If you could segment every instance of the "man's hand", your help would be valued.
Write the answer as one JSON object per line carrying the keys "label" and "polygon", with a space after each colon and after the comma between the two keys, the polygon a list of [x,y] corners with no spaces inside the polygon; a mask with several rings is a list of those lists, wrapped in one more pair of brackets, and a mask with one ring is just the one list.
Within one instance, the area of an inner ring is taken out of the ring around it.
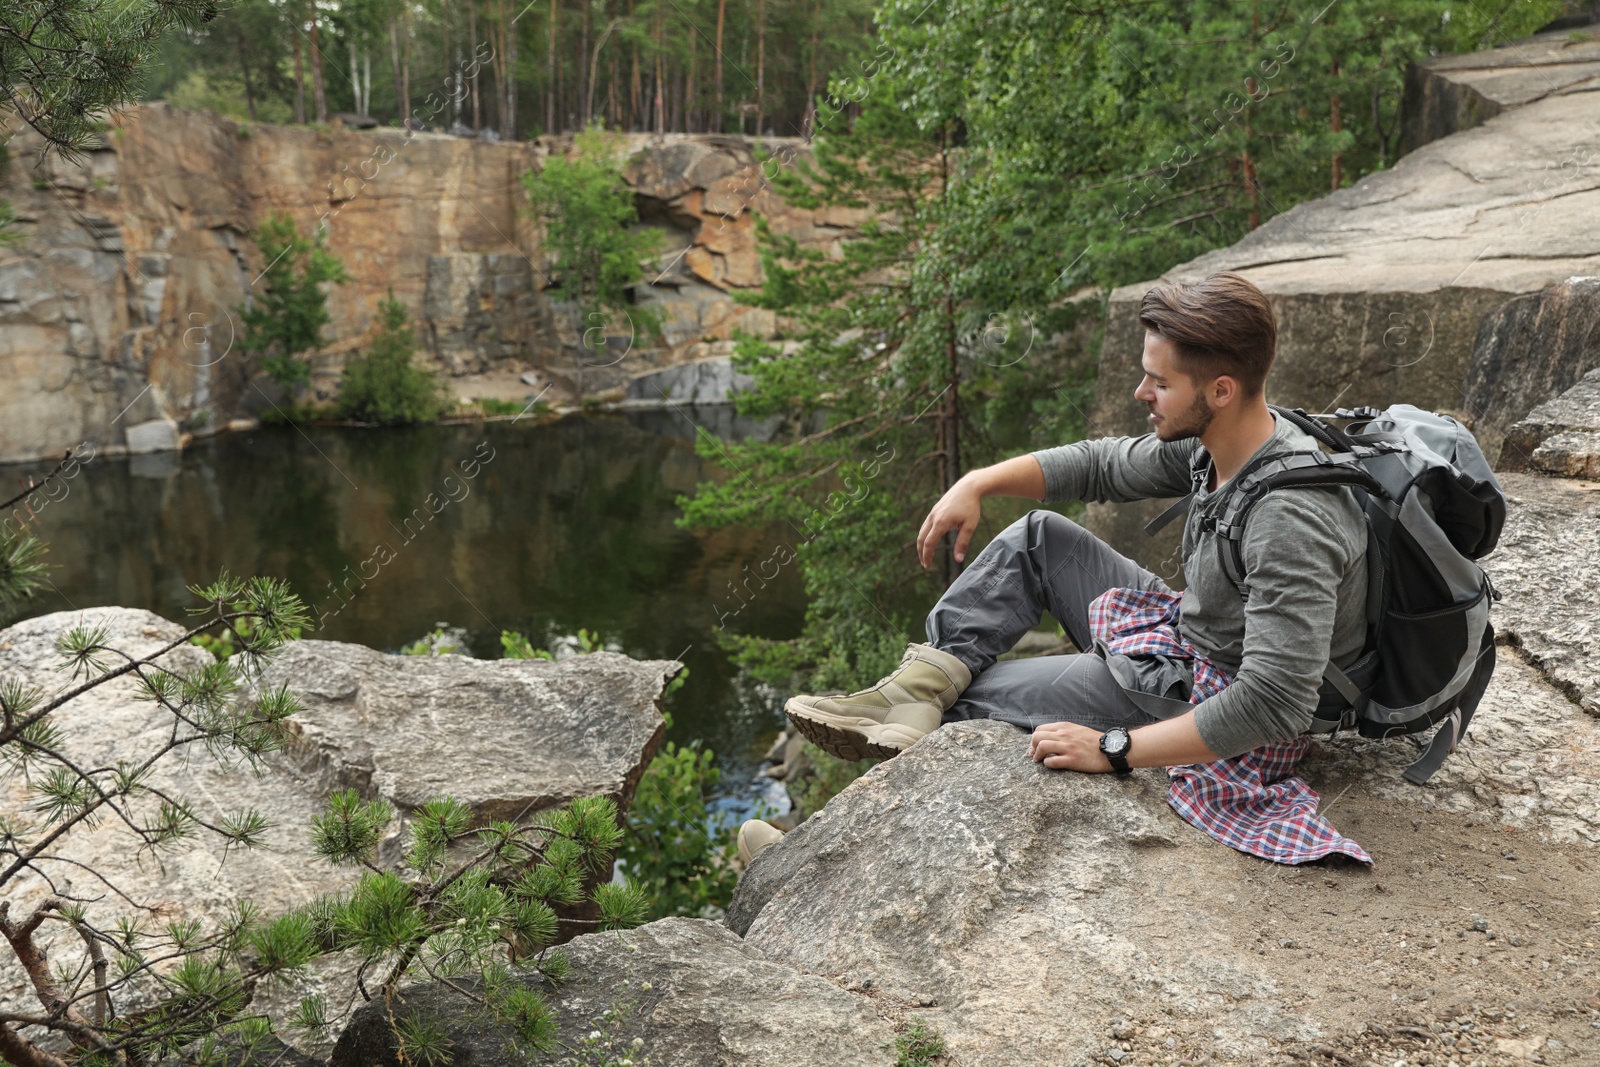
{"label": "man's hand", "polygon": [[1039,725],[1033,732],[1030,745],[1030,756],[1036,761],[1042,761],[1047,768],[1106,774],[1114,769],[1099,748],[1102,732],[1079,724],[1064,721]]}
{"label": "man's hand", "polygon": [[930,511],[919,532],[917,540],[918,557],[924,569],[930,567],[937,544],[948,530],[957,529],[958,533],[954,548],[954,559],[958,562],[963,561],[966,550],[981,517],[981,494],[970,476],[958,480],[940,499]]}

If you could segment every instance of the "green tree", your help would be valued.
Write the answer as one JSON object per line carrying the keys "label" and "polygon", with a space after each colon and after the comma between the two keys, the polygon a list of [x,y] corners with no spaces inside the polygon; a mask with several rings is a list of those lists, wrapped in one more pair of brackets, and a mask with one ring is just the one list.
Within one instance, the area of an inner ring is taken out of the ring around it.
{"label": "green tree", "polygon": [[217,18],[201,26],[187,27],[163,37],[151,60],[145,93],[184,107],[212,109],[230,117],[258,122],[284,122],[292,120],[294,83],[289,55],[292,29],[282,6],[270,0],[236,0],[219,7]]}
{"label": "green tree", "polygon": [[974,270],[989,270],[1000,285],[1043,286],[1049,300],[1091,285],[1105,289],[1149,278],[1206,251],[1234,243],[1272,216],[1332,189],[1335,168],[1342,186],[1392,163],[1397,153],[1400,98],[1407,64],[1431,55],[1500,45],[1538,28],[1561,8],[1560,0],[1503,0],[1481,5],[1360,0],[1347,4],[1272,5],[1256,2],[1146,3],[1128,0],[1090,6],[962,0],[938,20],[923,19],[914,0],[885,0],[878,12],[887,96],[925,131],[960,115],[967,155],[983,174],[957,240],[974,248]]}
{"label": "green tree", "polygon": [[[466,804],[447,796],[428,801],[408,816],[402,861],[392,870],[378,866],[378,846],[398,813],[385,801],[364,801],[353,789],[335,793],[312,829],[315,850],[333,862],[364,870],[354,889],[294,914],[311,941],[330,950],[354,953],[361,971],[376,976],[364,995],[393,998],[403,979],[475,980],[478,1002],[492,1020],[510,1024],[518,1044],[529,1050],[551,1051],[558,1033],[554,1013],[538,988],[518,979],[512,968],[531,969],[558,983],[570,970],[565,954],[551,950],[560,928],[558,913],[592,905],[597,918],[566,917],[565,921],[607,930],[636,926],[647,918],[645,897],[635,885],[614,885],[607,877],[622,835],[617,808],[609,798],[582,798],[524,824],[500,820],[480,824]],[[403,1062],[430,1062],[441,1049],[443,1021],[408,1014],[395,1021]],[[312,997],[302,1002],[294,1025],[316,1034],[331,1024],[322,1000]]]}
{"label": "green tree", "polygon": [[[28,912],[14,915],[0,903],[0,933],[31,984],[39,1011],[13,1013],[0,1023],[0,1056],[24,1067],[62,1067],[64,1061],[38,1044],[39,1030],[70,1039],[82,1063],[144,1062],[231,1024],[249,1004],[253,989],[301,968],[318,951],[287,922],[266,922],[244,901],[226,915],[161,924],[125,918],[109,919],[95,905],[101,897],[81,897],[64,888],[82,870],[60,854],[65,837],[106,820],[126,830],[137,853],[161,853],[198,834],[213,834],[232,847],[257,848],[268,825],[260,813],[249,809],[207,816],[182,794],[153,780],[159,765],[199,745],[218,759],[249,766],[283,747],[290,735],[288,719],[299,707],[284,687],[246,695],[254,670],[307,621],[302,606],[283,584],[269,579],[241,580],[224,574],[214,585],[191,589],[202,601],[199,624],[154,653],[136,658],[107,646],[105,626],[79,625],[63,635],[57,645],[74,685],[53,694],[15,679],[0,685],[0,773],[23,801],[0,818],[0,891],[10,895],[32,878],[51,888]],[[171,729],[155,740],[131,741],[114,764],[85,767],[71,756],[72,740],[52,715],[68,701],[120,678],[133,679],[141,697],[171,717]],[[185,674],[169,669],[159,658],[180,643],[225,630],[242,654]],[[69,966],[60,947],[47,959],[46,948],[58,928],[85,946],[83,965]],[[117,870],[101,869],[94,876],[120,895]]]}
{"label": "green tree", "polygon": [[15,115],[44,137],[44,151],[54,150],[71,159],[97,138],[103,113],[138,95],[146,62],[160,37],[173,27],[195,27],[217,16],[217,0],[130,0],[112,5],[97,0],[8,0],[0,14],[0,111]]}
{"label": "green tree", "polygon": [[630,329],[659,335],[660,312],[630,303],[630,289],[651,277],[651,265],[660,248],[660,231],[639,227],[633,192],[622,178],[619,139],[592,130],[577,137],[577,153],[572,159],[552,155],[539,170],[523,176],[533,213],[544,222],[544,244],[554,278],[551,294],[576,306],[580,334],[575,366],[580,382],[584,363],[594,364],[593,354],[605,347],[605,336],[618,330],[612,320],[620,313]]}
{"label": "green tree", "polygon": [[362,355],[349,359],[342,374],[338,406],[342,417],[383,425],[394,425],[434,421],[453,405],[448,388],[437,373],[413,363],[415,340],[404,305],[395,298],[391,289],[379,306],[379,322],[374,338]]}
{"label": "green tree", "polygon": [[253,236],[265,266],[253,301],[239,310],[244,327],[240,350],[253,358],[272,380],[288,391],[309,380],[309,365],[299,356],[321,345],[321,330],[330,320],[323,283],[342,283],[350,279],[340,262],[325,247],[325,234],[319,229],[314,237],[301,237],[292,218],[285,213],[274,213]]}
{"label": "green tree", "polygon": [[669,740],[648,766],[636,791],[620,853],[624,871],[647,898],[652,918],[676,915],[717,918],[729,903],[738,878],[734,863],[736,848],[732,834],[717,825],[706,802],[720,777],[713,752],[695,743],[681,748]]}
{"label": "green tree", "polygon": [[[814,156],[769,160],[774,185],[793,205],[854,210],[865,215],[857,236],[833,259],[759,223],[765,281],[761,292],[737,299],[769,308],[794,327],[788,344],[741,339],[734,360],[755,382],[735,399],[741,414],[754,417],[786,416],[796,428],[826,417],[826,429],[773,441],[719,442],[702,433],[699,452],[741,475],[701,485],[695,498],[681,500],[685,524],[776,523],[790,541],[784,546],[803,568],[809,601],[802,635],[785,643],[721,632],[742,663],[776,684],[787,684],[796,670],[809,675],[810,685],[847,687],[892,668],[938,590],[954,576],[955,562],[946,551],[937,570],[923,571],[914,559],[913,535],[929,504],[973,465],[993,459],[996,446],[982,426],[982,402],[1024,369],[1035,334],[1070,325],[1080,308],[1038,308],[1030,324],[1016,291],[992,283],[1002,258],[994,236],[965,232],[983,176],[973,175],[959,147],[956,119],[925,133],[896,106],[869,107],[849,130],[841,120],[814,144]],[[1040,354],[1032,369],[1059,363]]]}
{"label": "green tree", "polygon": [[[695,742],[683,748],[670,741],[650,761],[636,789],[619,855],[627,880],[643,893],[649,918],[677,915],[716,917],[725,910],[738,880],[734,864],[737,852],[734,836],[713,817],[708,802],[721,776],[712,751]],[[548,649],[534,647],[524,633],[502,630],[500,637],[505,659],[556,659]],[[580,627],[578,634],[580,655],[604,649],[600,636]],[[682,669],[668,685],[663,696],[669,697],[687,682],[688,668]],[[670,712],[664,712],[669,730],[673,727]]]}

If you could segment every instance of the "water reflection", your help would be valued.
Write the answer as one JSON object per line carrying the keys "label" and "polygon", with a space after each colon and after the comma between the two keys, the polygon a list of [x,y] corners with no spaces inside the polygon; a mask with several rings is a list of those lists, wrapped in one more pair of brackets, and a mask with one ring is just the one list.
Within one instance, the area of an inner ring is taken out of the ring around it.
{"label": "water reflection", "polygon": [[[718,752],[731,779],[746,781],[781,718],[778,695],[740,676],[715,644],[716,608],[742,569],[770,556],[778,534],[744,527],[695,532],[675,527],[675,499],[712,474],[687,440],[645,429],[624,418],[596,417],[543,425],[499,423],[376,431],[270,428],[202,443],[184,454],[91,460],[73,481],[70,494],[39,515],[38,531],[50,544],[53,588],[9,620],[94,604],[142,607],[180,622],[193,602],[186,586],[209,581],[220,572],[282,576],[319,613],[321,626],[306,635],[394,650],[442,623],[466,629],[473,654],[498,658],[500,629],[522,630],[538,645],[555,645],[584,627],[634,657],[683,659],[692,674],[672,702],[675,741],[701,738]],[[738,613],[738,631],[785,638],[799,632],[804,593],[795,568],[786,568]]]}

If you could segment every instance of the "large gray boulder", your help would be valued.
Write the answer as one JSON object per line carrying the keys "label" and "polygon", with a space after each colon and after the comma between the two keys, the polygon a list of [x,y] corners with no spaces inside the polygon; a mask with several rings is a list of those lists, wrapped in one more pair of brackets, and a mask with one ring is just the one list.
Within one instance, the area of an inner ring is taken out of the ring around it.
{"label": "large gray boulder", "polygon": [[[1600,895],[1583,871],[1595,858],[1589,846],[1560,846],[1559,839],[1600,842],[1600,728],[1513,659],[1499,678],[1468,746],[1426,790],[1399,780],[1411,746],[1342,740],[1321,746],[1302,766],[1335,822],[1376,854],[1376,869],[1340,861],[1299,868],[1277,867],[1232,851],[1186,825],[1166,806],[1164,774],[1144,769],[1126,780],[1049,771],[1029,759],[1026,732],[986,720],[948,724],[864,776],[760,856],[746,872],[728,913],[728,924],[768,958],[929,1018],[963,1067],[1104,1063],[1301,1063],[1314,1046],[1355,1051],[1367,1026],[1426,1025],[1449,1005],[1509,1005],[1566,1041],[1591,1041],[1587,1018],[1560,1024],[1576,973],[1588,973],[1582,942]],[[1520,930],[1530,893],[1539,897],[1541,948],[1528,942],[1482,971],[1467,963],[1507,947],[1471,930],[1474,915],[1488,931]],[[1551,770],[1566,778],[1552,801],[1515,791]],[[1583,867],[1560,871],[1561,887],[1546,887],[1534,872],[1565,862],[1563,848]]]}
{"label": "large gray boulder", "polygon": [[306,708],[294,718],[301,736],[291,756],[322,792],[348,785],[409,810],[445,792],[467,802],[482,819],[514,819],[585,796],[608,796],[624,810],[666,727],[658,705],[664,684],[679,670],[675,661],[636,661],[615,652],[601,652],[560,661],[396,656],[341,642],[302,641],[286,646],[264,674],[265,685],[287,684]]}
{"label": "large gray boulder", "polygon": [[[535,1058],[537,1062],[599,1063],[603,1056],[571,1058],[592,1032],[602,1035],[589,1048],[657,1067],[888,1067],[896,1062],[894,1032],[867,1000],[768,960],[760,951],[719,924],[697,919],[667,918],[627,932],[585,934],[565,946],[572,964],[572,980],[557,989],[544,988],[558,1014],[561,1042],[569,1051]],[[390,1020],[415,1012],[444,1025],[451,1047],[449,1065],[507,1067],[528,1063],[513,1047],[508,1029],[474,1013],[463,994],[440,982],[410,988],[392,1006],[373,1001],[357,1010],[330,1057],[330,1067],[398,1067]]]}
{"label": "large gray boulder", "polygon": [[1554,683],[1593,715],[1600,716],[1600,493],[1594,484],[1523,475],[1507,474],[1501,480],[1512,502],[1499,547],[1484,563],[1504,598],[1491,616],[1497,628],[1514,640]]}
{"label": "large gray boulder", "polygon": [[[309,828],[330,789],[348,787],[393,801],[401,812],[446,791],[467,801],[483,818],[516,818],[585,795],[611,796],[625,809],[665,727],[657,704],[666,681],[681,668],[675,661],[635,661],[611,652],[561,661],[478,661],[454,655],[432,659],[384,655],[363,647],[329,642],[299,642],[286,647],[268,671],[268,682],[285,682],[307,708],[293,720],[300,736],[290,752],[265,759],[258,773],[217,760],[199,748],[161,763],[151,785],[188,798],[203,819],[254,807],[272,821],[262,849],[225,851],[220,841],[202,833],[154,859],[138,856],[132,836],[114,819],[72,834],[51,851],[62,859],[44,867],[60,889],[95,898],[90,919],[104,928],[137,905],[156,909],[166,919],[220,920],[239,900],[252,900],[269,916],[350,886],[357,873],[322,861],[310,849]],[[74,625],[105,625],[107,644],[133,657],[150,654],[181,637],[186,628],[146,611],[111,607],[44,615],[0,631],[0,675],[59,692],[72,682],[55,650],[56,639]],[[68,755],[84,765],[103,766],[152,752],[171,732],[171,716],[134,697],[134,684],[124,677],[76,698],[53,715]],[[326,960],[304,984],[258,995],[257,1006],[273,1014],[310,992],[348,993],[341,959]],[[0,1011],[37,1010],[10,955],[0,959]],[[208,652],[180,643],[159,661],[182,674],[212,662]],[[6,889],[14,910],[30,909],[48,890],[40,877],[26,877]],[[24,799],[20,781],[0,783],[0,809],[20,812]],[[62,943],[52,957],[62,965],[74,963],[74,945]],[[107,876],[129,900],[109,892],[89,871]]]}
{"label": "large gray boulder", "polygon": [[[1530,104],[1548,95],[1589,92],[1600,75],[1600,34],[1561,28],[1520,41],[1497,43],[1491,63],[1484,60],[1485,53],[1437,56],[1412,65],[1407,71],[1399,152],[1406,154],[1430,142],[1479,125],[1503,112]],[[1553,68],[1565,71],[1567,76],[1552,77]]]}

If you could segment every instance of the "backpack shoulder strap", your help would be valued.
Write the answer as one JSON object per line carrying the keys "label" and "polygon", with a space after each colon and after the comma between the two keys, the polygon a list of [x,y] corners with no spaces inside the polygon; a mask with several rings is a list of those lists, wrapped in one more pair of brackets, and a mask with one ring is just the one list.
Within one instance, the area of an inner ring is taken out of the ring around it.
{"label": "backpack shoulder strap", "polygon": [[1248,596],[1242,546],[1245,524],[1251,511],[1267,493],[1284,488],[1346,486],[1386,500],[1388,494],[1374,476],[1362,467],[1360,461],[1370,450],[1356,446],[1350,451],[1332,454],[1320,451],[1297,451],[1271,454],[1246,466],[1232,479],[1221,507],[1207,523],[1207,528],[1216,532],[1219,556],[1224,572],[1244,596]]}
{"label": "backpack shoulder strap", "polygon": [[1321,418],[1311,414],[1300,408],[1286,408],[1276,405],[1268,405],[1272,411],[1335,452],[1347,452],[1356,446],[1357,442],[1344,432]]}
{"label": "backpack shoulder strap", "polygon": [[1204,446],[1195,450],[1190,459],[1190,491],[1145,525],[1145,532],[1153,537],[1178,517],[1188,511],[1196,494],[1203,488],[1209,477],[1211,458]]}

